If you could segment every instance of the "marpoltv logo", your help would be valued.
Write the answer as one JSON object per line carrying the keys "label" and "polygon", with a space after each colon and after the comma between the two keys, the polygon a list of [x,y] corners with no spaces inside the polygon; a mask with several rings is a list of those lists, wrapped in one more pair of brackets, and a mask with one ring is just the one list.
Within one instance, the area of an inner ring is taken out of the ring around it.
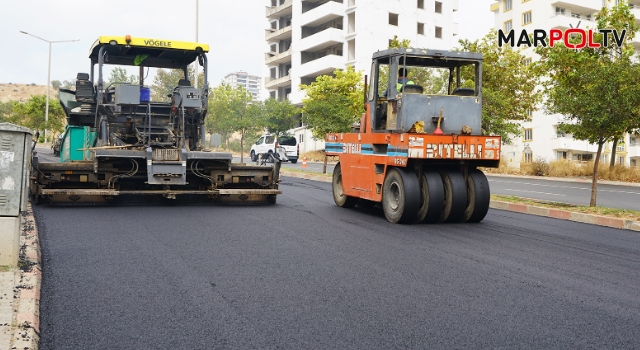
{"label": "marpoltv logo", "polygon": [[[540,46],[547,47],[547,38],[549,38],[548,45],[553,48],[556,43],[561,42],[568,48],[574,49],[607,47],[612,43],[608,42],[611,35],[613,37],[613,41],[619,48],[623,45],[626,34],[626,30],[618,31],[614,29],[600,29],[596,30],[590,29],[571,28],[563,31],[559,29],[552,29],[548,31],[540,29],[535,29],[531,38],[528,32],[523,29],[516,43],[515,38],[515,33],[512,28],[506,36],[503,30],[498,30],[498,46],[501,47],[506,44],[512,47],[531,46]],[[602,34],[602,42],[594,42],[594,33]],[[569,42],[573,37],[581,39],[576,43]]]}

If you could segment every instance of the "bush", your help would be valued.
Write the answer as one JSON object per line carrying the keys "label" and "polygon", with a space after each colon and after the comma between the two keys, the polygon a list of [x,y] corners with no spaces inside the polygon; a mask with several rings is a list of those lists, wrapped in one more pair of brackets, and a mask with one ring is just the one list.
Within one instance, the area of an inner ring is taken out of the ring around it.
{"label": "bush", "polygon": [[549,175],[549,171],[550,167],[548,163],[543,159],[539,157],[535,161],[528,163],[521,163],[521,169],[522,173],[526,175],[539,176],[545,176]]}
{"label": "bush", "polygon": [[[299,159],[303,159],[306,155],[306,160],[309,161],[313,161],[324,162],[325,152],[326,154],[325,150],[317,150],[315,151],[309,151],[305,153],[301,154],[300,153]],[[329,162],[336,162],[340,159],[339,158],[338,156],[329,156],[327,160]]]}

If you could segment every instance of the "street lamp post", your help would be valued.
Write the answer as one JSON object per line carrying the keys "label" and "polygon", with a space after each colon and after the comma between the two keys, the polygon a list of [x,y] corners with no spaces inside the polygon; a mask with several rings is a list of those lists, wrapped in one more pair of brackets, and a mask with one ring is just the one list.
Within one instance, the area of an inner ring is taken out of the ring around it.
{"label": "street lamp post", "polygon": [[51,52],[52,44],[54,43],[69,42],[73,42],[81,40],[79,39],[67,40],[51,41],[44,39],[32,34],[22,31],[19,32],[36,38],[46,42],[49,44],[48,66],[47,81],[46,105],[45,110],[45,124],[44,137],[45,143],[47,142],[48,120],[49,107],[50,89],[50,79],[51,57]]}

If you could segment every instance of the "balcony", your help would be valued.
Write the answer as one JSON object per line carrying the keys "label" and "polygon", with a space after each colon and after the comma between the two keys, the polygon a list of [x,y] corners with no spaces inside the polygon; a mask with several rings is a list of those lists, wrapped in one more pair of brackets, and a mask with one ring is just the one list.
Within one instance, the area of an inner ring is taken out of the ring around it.
{"label": "balcony", "polygon": [[314,27],[338,18],[341,18],[344,14],[344,4],[334,1],[330,1],[326,3],[304,13],[300,17],[300,26],[307,26]]}
{"label": "balcony", "polygon": [[286,1],[282,4],[277,6],[267,7],[266,10],[266,17],[269,19],[277,19],[283,16],[290,15],[292,12],[292,0],[284,0]]}
{"label": "balcony", "polygon": [[565,8],[568,10],[572,10],[572,12],[585,13],[590,13],[599,12],[602,8],[602,0],[556,0],[551,2],[551,4],[554,8],[557,7]]}
{"label": "balcony", "polygon": [[636,144],[634,145],[629,145],[627,148],[627,153],[628,157],[632,158],[635,157],[640,157],[640,145]]}
{"label": "balcony", "polygon": [[270,29],[266,29],[265,32],[265,40],[268,42],[272,42],[279,41],[283,39],[291,38],[292,36],[292,26],[288,26],[278,30]]}
{"label": "balcony", "polygon": [[594,144],[590,144],[586,141],[580,140],[576,140],[572,138],[566,137],[559,137],[551,140],[551,148],[555,151],[569,151],[581,153],[597,153],[597,145]]}
{"label": "balcony", "polygon": [[297,48],[300,51],[317,51],[338,44],[344,43],[344,37],[343,30],[335,28],[329,28],[320,32],[307,37],[299,41]]}
{"label": "balcony", "polygon": [[269,77],[265,78],[265,88],[268,89],[276,89],[280,87],[283,87],[291,85],[291,75],[288,75],[283,77],[277,78],[271,78]]}
{"label": "balcony", "polygon": [[343,56],[333,55],[328,55],[323,57],[306,63],[300,66],[299,71],[299,77],[311,77],[333,73],[336,69],[345,67],[345,59]]}
{"label": "balcony", "polygon": [[597,28],[597,22],[593,21],[594,17],[592,15],[591,20],[587,20],[585,15],[580,15],[579,19],[578,17],[573,17],[568,14],[564,15],[556,14],[551,17],[549,21],[549,28],[569,29],[572,25],[575,29],[579,21],[580,23],[579,28],[584,29],[590,28],[593,29]]}
{"label": "balcony", "polygon": [[289,49],[285,51],[280,53],[269,52],[265,54],[265,65],[270,66],[274,66],[282,63],[291,61],[292,57],[291,49]]}

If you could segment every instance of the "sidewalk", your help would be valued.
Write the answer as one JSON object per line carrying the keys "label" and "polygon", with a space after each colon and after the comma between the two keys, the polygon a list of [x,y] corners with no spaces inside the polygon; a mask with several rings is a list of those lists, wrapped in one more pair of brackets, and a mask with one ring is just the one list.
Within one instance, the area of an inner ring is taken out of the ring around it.
{"label": "sidewalk", "polygon": [[19,268],[0,272],[0,349],[38,349],[39,333],[39,307],[41,280],[41,264],[38,234],[32,209],[29,204],[29,209],[23,213],[21,221],[20,252]]}
{"label": "sidewalk", "polygon": [[[554,209],[538,206],[513,203],[502,201],[490,200],[490,208],[510,211],[533,215],[543,216],[553,218],[609,227],[640,232],[640,221],[608,217],[598,215],[574,212],[567,210]],[[327,177],[320,174],[293,172],[281,169],[281,175],[290,177],[299,178],[316,181],[332,183],[331,177]]]}

